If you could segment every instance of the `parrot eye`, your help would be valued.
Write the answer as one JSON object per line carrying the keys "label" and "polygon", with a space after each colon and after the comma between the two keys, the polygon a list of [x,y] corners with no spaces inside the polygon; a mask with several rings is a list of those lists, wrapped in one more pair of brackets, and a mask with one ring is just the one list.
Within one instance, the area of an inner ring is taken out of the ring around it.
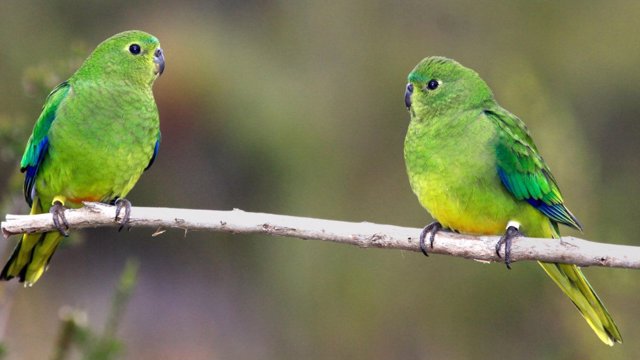
{"label": "parrot eye", "polygon": [[136,55],[140,54],[141,50],[141,49],[140,45],[134,43],[129,46],[129,50],[131,54]]}
{"label": "parrot eye", "polygon": [[427,89],[431,90],[435,90],[439,85],[439,82],[437,80],[433,79],[429,81],[427,85]]}

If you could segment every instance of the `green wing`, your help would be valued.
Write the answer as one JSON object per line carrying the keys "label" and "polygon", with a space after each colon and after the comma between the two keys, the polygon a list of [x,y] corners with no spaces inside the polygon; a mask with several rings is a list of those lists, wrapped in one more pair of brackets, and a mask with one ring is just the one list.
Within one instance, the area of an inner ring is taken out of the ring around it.
{"label": "green wing", "polygon": [[519,118],[500,107],[484,111],[484,115],[496,123],[500,130],[496,148],[497,162],[497,170],[502,183],[513,195],[517,200],[524,200],[543,213],[552,220],[582,230],[582,227],[577,219],[564,205],[560,190],[549,168],[539,154],[526,126]]}
{"label": "green wing", "polygon": [[57,110],[61,103],[69,93],[70,86],[67,82],[63,82],[56,87],[48,96],[43,107],[43,109],[35,125],[32,133],[29,139],[21,161],[21,171],[25,172],[24,191],[25,198],[30,207],[31,206],[35,195],[35,179],[40,165],[47,154],[49,143],[48,135],[52,122],[56,119]]}

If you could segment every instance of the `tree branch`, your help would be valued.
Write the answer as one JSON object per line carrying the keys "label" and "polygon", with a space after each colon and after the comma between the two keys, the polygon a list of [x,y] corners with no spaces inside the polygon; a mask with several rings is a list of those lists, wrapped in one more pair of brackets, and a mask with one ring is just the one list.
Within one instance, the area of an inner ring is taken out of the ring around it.
{"label": "tree branch", "polygon": [[[162,234],[165,228],[181,229],[185,231],[193,230],[226,232],[236,234],[263,234],[313,240],[322,240],[350,244],[355,246],[419,251],[418,239],[421,229],[363,222],[359,223],[260,213],[245,212],[237,209],[227,211],[134,207],[131,212],[129,225],[133,227],[149,227],[157,229],[152,236]],[[533,260],[568,263],[584,266],[598,266],[640,269],[640,247],[597,243],[571,237],[559,239],[539,239],[522,237],[513,242],[512,261]],[[498,236],[471,236],[439,231],[430,253],[448,255],[483,261],[503,261],[495,255],[495,246]],[[116,207],[98,203],[87,203],[81,209],[65,211],[66,217],[71,228],[119,226],[114,220]],[[34,215],[9,215],[1,225],[5,238],[14,234],[49,231],[54,229],[51,214]]]}

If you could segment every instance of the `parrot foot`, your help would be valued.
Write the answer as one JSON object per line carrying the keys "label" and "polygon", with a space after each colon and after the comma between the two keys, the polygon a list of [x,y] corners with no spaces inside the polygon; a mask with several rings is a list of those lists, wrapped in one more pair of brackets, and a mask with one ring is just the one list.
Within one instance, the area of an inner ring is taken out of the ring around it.
{"label": "parrot foot", "polygon": [[420,249],[425,256],[429,256],[428,255],[426,244],[426,237],[430,232],[429,243],[430,247],[433,248],[434,239],[437,232],[443,229],[442,225],[438,221],[434,221],[423,228],[420,234],[419,240]]}
{"label": "parrot foot", "polygon": [[[121,224],[118,230],[120,232],[129,221],[130,220],[131,206],[132,206],[130,201],[126,199],[122,198],[118,198],[115,202],[116,210],[115,221]],[[124,214],[120,220],[118,218],[120,217],[120,213],[124,208]]]}
{"label": "parrot foot", "polygon": [[69,235],[68,231],[69,229],[69,225],[66,219],[64,212],[66,209],[60,201],[55,201],[49,211],[51,213],[54,225],[56,228],[63,236],[68,237]]}
{"label": "parrot foot", "polygon": [[519,230],[519,227],[515,226],[510,223],[507,228],[506,231],[496,244],[496,255],[501,259],[500,250],[501,246],[504,244],[505,248],[504,253],[504,261],[507,268],[511,270],[511,252],[512,240],[517,237],[522,235]]}

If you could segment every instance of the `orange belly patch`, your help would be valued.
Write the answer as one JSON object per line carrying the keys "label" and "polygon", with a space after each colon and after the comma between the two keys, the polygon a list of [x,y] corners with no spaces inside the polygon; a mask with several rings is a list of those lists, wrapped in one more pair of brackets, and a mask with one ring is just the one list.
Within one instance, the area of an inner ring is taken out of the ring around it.
{"label": "orange belly patch", "polygon": [[78,204],[80,204],[83,202],[98,202],[102,199],[100,197],[96,196],[84,196],[86,197],[81,197],[67,198],[67,201],[70,202]]}

